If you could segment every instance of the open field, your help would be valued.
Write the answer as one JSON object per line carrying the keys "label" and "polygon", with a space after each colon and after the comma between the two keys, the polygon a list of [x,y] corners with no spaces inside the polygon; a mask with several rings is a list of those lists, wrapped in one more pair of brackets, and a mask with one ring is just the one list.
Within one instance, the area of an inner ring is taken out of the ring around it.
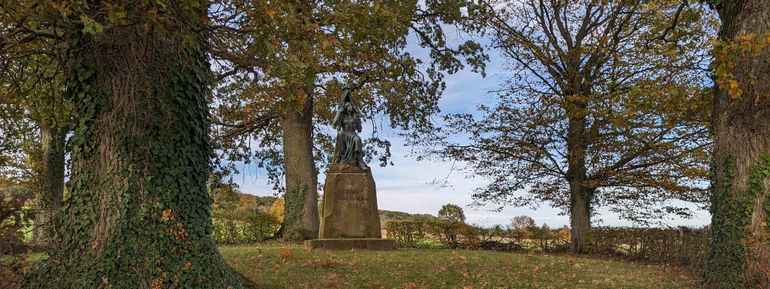
{"label": "open field", "polygon": [[387,252],[353,251],[305,251],[300,244],[265,243],[251,246],[222,246],[220,251],[230,265],[265,288],[690,288],[697,287],[698,281],[676,269],[668,267],[651,266],[615,261],[583,258],[566,255],[550,255],[442,249],[411,249]]}

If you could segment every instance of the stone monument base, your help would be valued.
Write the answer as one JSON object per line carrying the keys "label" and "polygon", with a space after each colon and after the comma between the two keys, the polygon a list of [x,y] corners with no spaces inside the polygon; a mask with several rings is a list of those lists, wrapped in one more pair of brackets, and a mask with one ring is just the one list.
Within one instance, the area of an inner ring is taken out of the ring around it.
{"label": "stone monument base", "polygon": [[304,244],[307,250],[312,250],[316,249],[325,250],[349,250],[353,249],[358,250],[395,250],[397,247],[395,240],[378,238],[334,238],[332,239],[322,239],[306,240]]}

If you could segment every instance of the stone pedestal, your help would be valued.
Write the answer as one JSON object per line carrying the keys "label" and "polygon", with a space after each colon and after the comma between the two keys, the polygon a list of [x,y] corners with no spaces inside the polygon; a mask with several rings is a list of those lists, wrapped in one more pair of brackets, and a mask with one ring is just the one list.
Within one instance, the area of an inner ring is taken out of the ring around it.
{"label": "stone pedestal", "polygon": [[344,164],[332,164],[326,178],[321,209],[321,217],[319,233],[319,239],[340,238],[381,238],[381,227],[377,204],[375,183],[370,169],[364,170],[357,167]]}
{"label": "stone pedestal", "polygon": [[376,196],[376,187],[370,169],[361,169],[355,166],[344,164],[332,164],[325,180],[324,193],[321,208],[321,218],[319,232],[319,239],[305,241],[305,247],[309,250],[315,249],[334,250],[391,250],[396,249],[395,240],[381,239],[381,228]]}

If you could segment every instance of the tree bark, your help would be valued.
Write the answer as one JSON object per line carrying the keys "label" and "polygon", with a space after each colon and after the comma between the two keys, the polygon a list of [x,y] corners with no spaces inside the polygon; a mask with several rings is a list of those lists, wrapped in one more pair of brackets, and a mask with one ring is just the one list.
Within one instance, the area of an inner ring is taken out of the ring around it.
{"label": "tree bark", "polygon": [[[302,24],[288,36],[289,61],[299,68],[292,77],[299,77],[291,80],[296,86],[285,92],[290,108],[283,116],[283,144],[286,193],[285,198],[284,222],[282,226],[282,231],[284,239],[313,239],[318,237],[319,224],[317,186],[317,170],[314,164],[313,149],[313,98],[316,81],[316,67],[309,64],[318,63],[312,54],[313,34],[311,23],[315,21],[313,17],[313,2],[298,2],[293,4],[295,15]],[[296,103],[291,102],[296,99]]]}
{"label": "tree bark", "polygon": [[[170,8],[149,1],[126,6],[128,24],[104,25],[104,31],[86,35],[82,25],[74,25],[69,36],[66,95],[76,106],[69,192],[61,220],[61,234],[57,235],[57,248],[35,273],[27,275],[23,288],[241,288],[241,284],[227,267],[212,238],[211,199],[206,189],[210,168],[211,152],[207,101],[209,75],[205,36],[201,34],[205,11],[204,4]],[[105,1],[90,5],[84,12],[98,21],[107,9]],[[150,15],[164,15],[149,19]]]}
{"label": "tree bark", "polygon": [[576,253],[583,253],[586,251],[585,244],[586,238],[591,229],[590,221],[591,215],[591,208],[590,204],[593,196],[593,190],[587,187],[587,174],[586,161],[587,141],[585,140],[586,120],[584,114],[585,108],[585,104],[571,104],[567,110],[571,115],[569,119],[567,137],[568,152],[567,157],[568,165],[567,178],[570,188],[570,211],[571,238],[570,249]]}
{"label": "tree bark", "polygon": [[313,139],[312,135],[313,129],[313,101],[309,95],[304,103],[301,110],[292,110],[286,113],[283,119],[283,147],[285,166],[286,193],[284,217],[284,234],[289,234],[293,230],[300,234],[302,239],[310,239],[317,238],[319,226],[317,192],[317,171],[314,164],[313,151]]}
{"label": "tree bark", "polygon": [[40,137],[41,147],[41,166],[39,179],[41,191],[39,197],[40,210],[36,216],[36,226],[40,226],[35,231],[35,235],[36,245],[45,247],[49,245],[54,235],[55,229],[55,220],[58,215],[60,209],[63,196],[65,167],[65,145],[66,131],[60,128],[55,128],[45,122],[41,122],[39,128],[41,133]]}
{"label": "tree bark", "polygon": [[[715,165],[712,187],[712,223],[705,275],[707,284],[714,288],[770,288],[770,232],[767,225],[770,220],[770,46],[764,38],[770,36],[770,2],[762,0],[746,0],[742,1],[721,1],[717,7],[722,23],[721,40],[732,48],[732,52],[725,55],[717,54],[716,65],[724,65],[726,75],[714,75],[717,82],[713,113],[713,126],[715,141],[714,161]],[[763,45],[761,49],[753,53],[743,53],[747,43]],[[731,77],[736,87],[729,87]],[[739,55],[732,59],[729,55]]]}

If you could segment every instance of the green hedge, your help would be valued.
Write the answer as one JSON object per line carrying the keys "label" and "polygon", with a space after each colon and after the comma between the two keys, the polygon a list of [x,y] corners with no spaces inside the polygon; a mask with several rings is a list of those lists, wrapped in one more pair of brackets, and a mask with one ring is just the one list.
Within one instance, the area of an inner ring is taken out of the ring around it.
{"label": "green hedge", "polygon": [[[400,247],[422,247],[437,243],[444,247],[512,251],[539,251],[554,252],[568,250],[570,233],[568,228],[551,229],[546,226],[541,227],[533,226],[517,230],[499,227],[491,228],[477,228],[463,223],[438,221],[388,221],[386,225],[387,237],[396,240]],[[664,229],[656,228],[610,227],[596,227],[589,233],[586,247],[589,254],[613,255],[636,261],[648,263],[701,267],[704,265],[708,236],[708,228],[694,229],[685,227]]]}
{"label": "green hedge", "polygon": [[664,229],[656,228],[604,227],[594,227],[588,236],[587,246],[589,253],[609,255],[620,255],[632,260],[653,263],[686,266],[692,266],[700,268],[705,264],[706,250],[708,242],[708,228],[695,229],[685,227]]}
{"label": "green hedge", "polygon": [[404,247],[420,247],[431,244],[430,240],[436,240],[443,246],[453,248],[463,245],[464,246],[471,244],[478,243],[479,237],[478,230],[474,227],[461,222],[450,222],[437,220],[425,221],[398,221],[390,220],[386,224],[387,237],[396,240],[399,246]]}
{"label": "green hedge", "polygon": [[212,235],[217,244],[221,245],[244,244],[251,244],[263,241],[273,236],[280,226],[280,222],[273,216],[267,213],[260,211],[253,211],[237,217],[229,216],[216,216],[212,218],[213,226],[213,230]]}

